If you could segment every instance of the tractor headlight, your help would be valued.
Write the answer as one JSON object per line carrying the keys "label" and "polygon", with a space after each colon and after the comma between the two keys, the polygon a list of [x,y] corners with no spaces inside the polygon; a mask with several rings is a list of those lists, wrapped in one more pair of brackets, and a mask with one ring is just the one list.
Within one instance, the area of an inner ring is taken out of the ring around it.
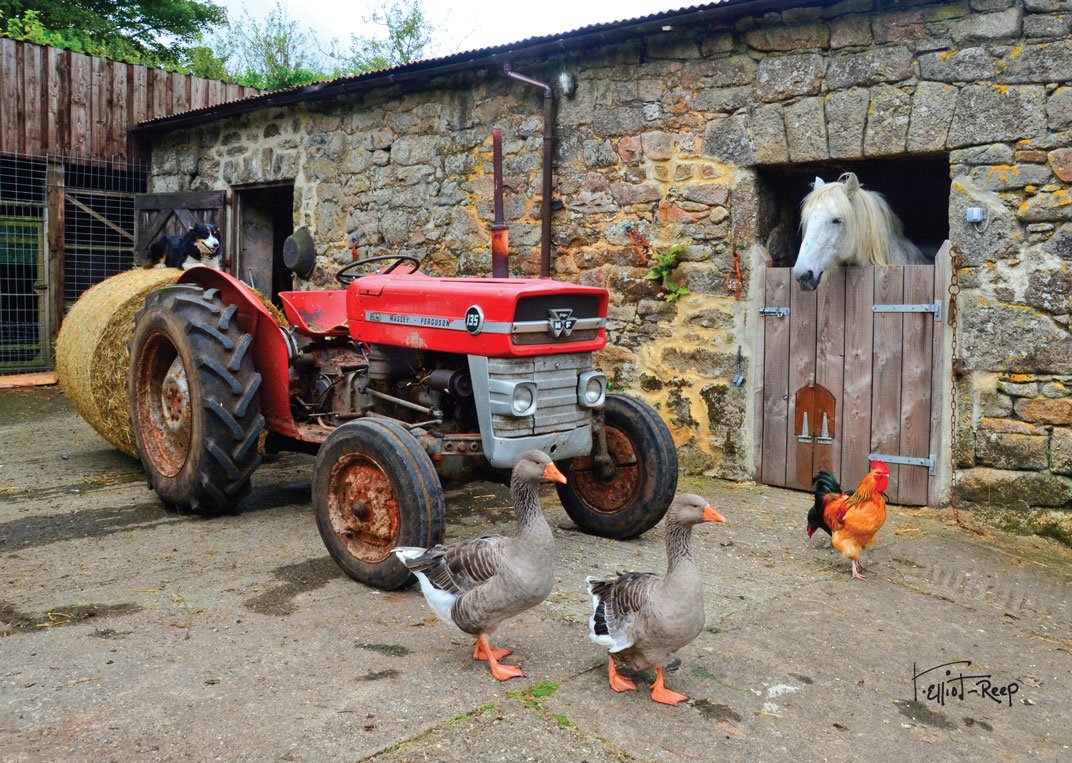
{"label": "tractor headlight", "polygon": [[514,387],[511,402],[511,412],[516,416],[521,417],[531,415],[535,412],[537,397],[537,392],[536,385],[532,383],[519,383]]}
{"label": "tractor headlight", "polygon": [[490,379],[488,383],[489,407],[493,414],[520,418],[534,415],[537,409],[538,397],[538,387],[536,382],[530,381],[516,381],[500,379]]}
{"label": "tractor headlight", "polygon": [[598,372],[585,372],[580,375],[578,381],[578,404],[583,407],[590,408],[601,406],[605,401],[607,382],[605,374]]}

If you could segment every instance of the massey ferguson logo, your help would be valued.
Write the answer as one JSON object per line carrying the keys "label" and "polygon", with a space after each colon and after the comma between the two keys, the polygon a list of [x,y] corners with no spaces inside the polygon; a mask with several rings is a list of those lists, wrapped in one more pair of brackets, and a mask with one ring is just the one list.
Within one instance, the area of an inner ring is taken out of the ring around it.
{"label": "massey ferguson logo", "polygon": [[572,318],[572,309],[550,309],[548,312],[548,323],[549,331],[555,339],[563,336],[569,337],[578,319]]}

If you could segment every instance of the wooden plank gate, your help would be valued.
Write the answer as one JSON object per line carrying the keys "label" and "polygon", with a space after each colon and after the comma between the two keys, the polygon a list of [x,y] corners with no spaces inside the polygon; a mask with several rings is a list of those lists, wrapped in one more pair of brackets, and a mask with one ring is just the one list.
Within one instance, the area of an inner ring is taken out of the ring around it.
{"label": "wooden plank gate", "polygon": [[755,388],[757,480],[764,484],[811,490],[811,478],[822,469],[836,474],[845,489],[851,491],[868,470],[868,457],[879,456],[888,463],[891,473],[889,496],[891,502],[906,505],[935,505],[938,500],[938,467],[944,441],[940,433],[942,389],[949,386],[941,373],[948,297],[947,242],[932,265],[846,268],[824,279],[818,291],[804,292],[795,285],[790,268],[764,268],[756,356],[762,375]]}
{"label": "wooden plank gate", "polygon": [[232,249],[226,240],[226,201],[224,192],[187,192],[179,193],[138,194],[135,198],[135,258],[138,263],[144,261],[149,244],[158,234],[174,235],[182,233],[197,222],[211,222],[219,228],[221,239],[221,267],[228,271],[230,258],[228,254]]}

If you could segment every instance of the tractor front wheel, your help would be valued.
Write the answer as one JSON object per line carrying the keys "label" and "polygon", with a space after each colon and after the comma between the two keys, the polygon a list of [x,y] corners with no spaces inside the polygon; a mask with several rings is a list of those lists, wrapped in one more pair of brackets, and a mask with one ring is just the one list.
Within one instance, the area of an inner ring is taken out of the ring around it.
{"label": "tractor front wheel", "polygon": [[253,366],[250,335],[244,332],[235,320],[236,308],[223,302],[217,290],[177,284],[151,293],[137,319],[130,347],[130,368],[128,384],[131,418],[138,451],[150,483],[166,506],[173,510],[210,516],[232,511],[249,490],[251,474],[261,462],[256,443],[264,425],[257,394],[262,379]]}
{"label": "tractor front wheel", "polygon": [[607,395],[604,426],[611,467],[601,471],[591,457],[575,457],[562,466],[568,483],[556,485],[563,507],[580,529],[591,534],[616,539],[636,537],[657,524],[667,510],[676,490],[678,470],[677,455],[669,430],[656,412],[641,400],[621,395]]}
{"label": "tractor front wheel", "polygon": [[430,458],[412,434],[394,422],[378,419],[362,419],[339,426],[323,443],[316,458],[312,490],[317,526],[329,553],[346,573],[355,580],[383,590],[396,590],[412,582],[413,576],[391,552],[395,546],[429,547],[443,541],[445,516],[445,501],[440,481]]}

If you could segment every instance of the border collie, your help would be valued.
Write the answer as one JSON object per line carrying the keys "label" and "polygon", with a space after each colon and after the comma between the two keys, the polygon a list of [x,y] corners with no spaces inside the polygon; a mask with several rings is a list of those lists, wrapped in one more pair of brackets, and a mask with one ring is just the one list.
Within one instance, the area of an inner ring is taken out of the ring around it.
{"label": "border collie", "polygon": [[220,243],[218,226],[210,223],[198,222],[181,235],[159,235],[150,243],[144,269],[150,269],[157,266],[162,262],[164,266],[184,269],[188,269],[196,265],[204,265],[220,270],[220,258],[218,252]]}

